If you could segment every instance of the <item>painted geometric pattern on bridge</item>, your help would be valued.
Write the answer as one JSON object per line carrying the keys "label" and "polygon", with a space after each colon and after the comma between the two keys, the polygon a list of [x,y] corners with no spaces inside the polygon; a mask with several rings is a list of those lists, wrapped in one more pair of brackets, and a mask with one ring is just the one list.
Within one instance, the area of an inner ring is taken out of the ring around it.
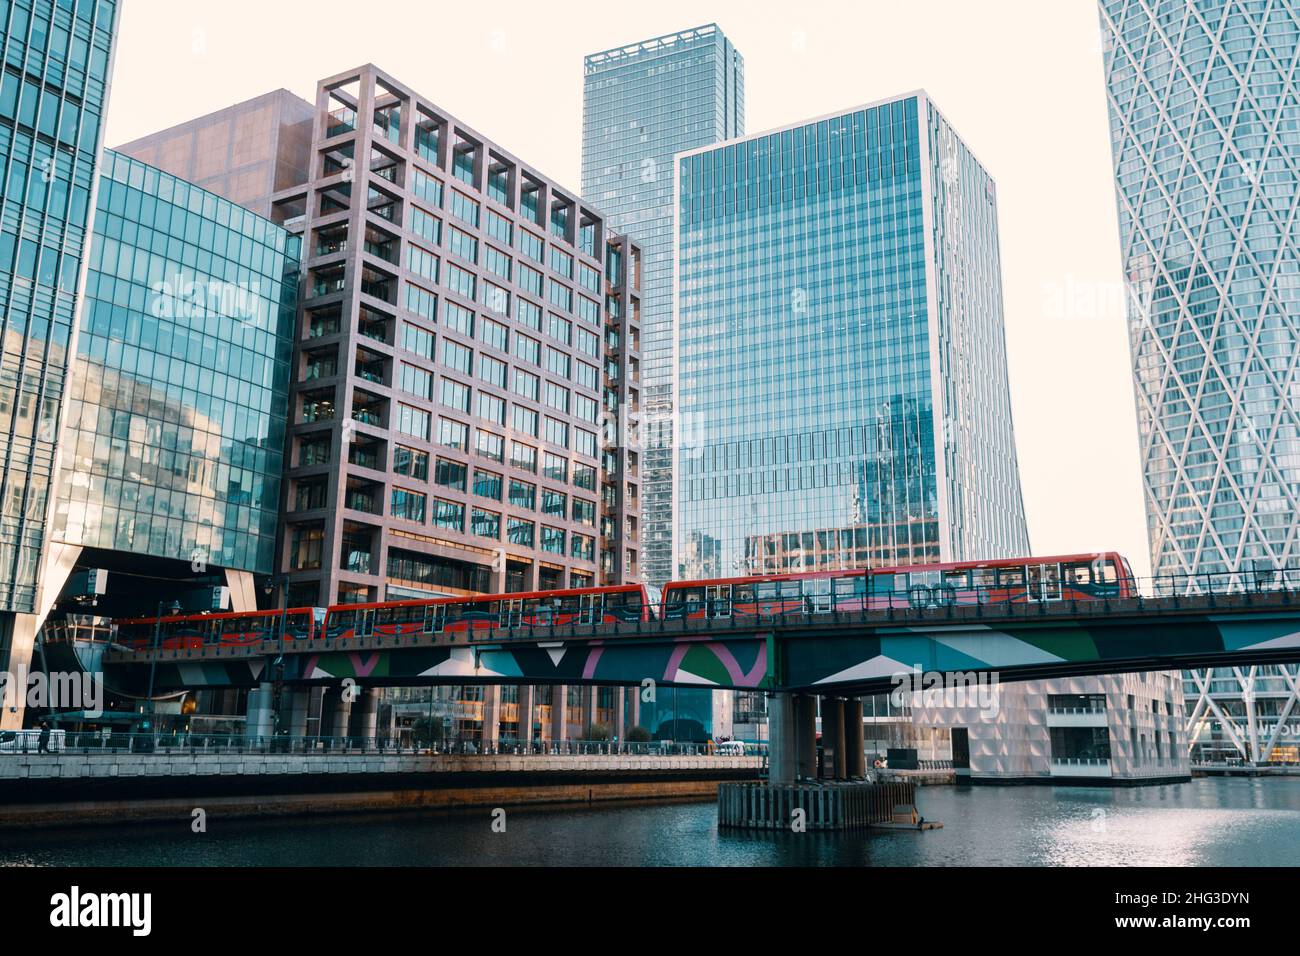
{"label": "painted geometric pattern on bridge", "polygon": [[764,641],[753,637],[712,642],[539,642],[516,646],[492,645],[412,649],[399,651],[335,652],[307,656],[299,676],[306,681],[351,678],[361,681],[391,681],[398,678],[459,678],[468,682],[513,679],[542,682],[589,682],[638,684],[647,679],[668,684],[749,688],[761,686],[767,672],[767,650]]}
{"label": "painted geometric pattern on bridge", "polygon": [[1284,651],[1295,649],[1300,660],[1300,630],[1295,619],[1229,619],[1200,618],[1175,622],[1108,623],[1094,627],[1068,623],[1038,626],[1020,624],[1004,630],[985,625],[882,629],[870,637],[850,641],[828,635],[793,639],[784,644],[783,686],[798,687],[837,684],[880,684],[900,674],[919,670],[936,672],[1014,670],[1059,665],[1133,661],[1168,656],[1216,655],[1228,652],[1254,650]]}

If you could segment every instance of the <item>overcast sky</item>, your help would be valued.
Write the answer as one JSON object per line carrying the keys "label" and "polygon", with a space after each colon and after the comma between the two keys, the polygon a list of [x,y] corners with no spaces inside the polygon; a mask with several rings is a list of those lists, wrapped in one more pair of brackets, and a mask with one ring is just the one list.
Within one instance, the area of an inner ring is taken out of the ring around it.
{"label": "overcast sky", "polygon": [[1125,325],[1098,15],[1095,0],[853,0],[846,2],[743,0],[667,0],[638,4],[384,0],[372,7],[383,18],[363,19],[372,5],[351,0],[129,0],[122,24],[104,142],[112,146],[282,86],[312,100],[317,79],[371,61],[541,171],[576,189],[580,181],[582,59],[585,54],[715,21],[746,58],[746,131],[752,133],[924,87],[998,183],[1008,353],[1020,469],[1033,550],[1038,554],[1115,549],[1126,552],[1139,576],[1149,572],[1128,344]]}

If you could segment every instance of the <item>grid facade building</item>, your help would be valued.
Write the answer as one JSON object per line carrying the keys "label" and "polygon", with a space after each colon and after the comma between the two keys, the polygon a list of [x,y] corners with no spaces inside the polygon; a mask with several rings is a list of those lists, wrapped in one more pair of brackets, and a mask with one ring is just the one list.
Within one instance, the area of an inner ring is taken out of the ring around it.
{"label": "grid facade building", "polygon": [[640,440],[644,453],[642,553],[645,578],[658,586],[672,577],[672,381],[674,360],[672,326],[673,157],[676,153],[741,135],[744,130],[744,60],[717,26],[711,24],[589,55],[585,58],[582,178],[583,195],[603,210],[611,227],[640,241],[645,252],[642,293],[644,412]]}
{"label": "grid facade building", "polygon": [[297,302],[300,238],[231,202],[127,156],[105,151],[78,339],[62,439],[61,473],[52,526],[53,538],[69,545],[177,560],[203,569],[229,568],[263,575],[272,574],[279,512],[293,330]]}
{"label": "grid facade building", "polygon": [[[1223,575],[1220,581],[1249,587],[1281,568],[1300,567],[1300,405],[1295,383],[1300,371],[1300,86],[1300,14],[1294,4],[1260,0],[1102,0],[1099,4],[1136,402],[1153,574],[1196,588],[1196,575]],[[1297,737],[1292,724],[1300,666],[1280,665],[1235,671],[1203,670],[1184,673],[1193,747],[1207,759],[1296,760]]]}
{"label": "grid facade building", "polygon": [[571,587],[638,579],[639,460],[623,438],[638,401],[641,251],[637,243],[610,235],[601,213],[370,64],[319,83],[308,183],[275,196],[275,215],[304,237],[304,283],[293,374],[281,568],[290,576],[289,600],[296,605]]}
{"label": "grid facade building", "polygon": [[675,330],[678,338],[675,562],[685,578],[1002,557],[1028,553],[1007,384],[994,183],[922,92],[837,115],[679,156]]}

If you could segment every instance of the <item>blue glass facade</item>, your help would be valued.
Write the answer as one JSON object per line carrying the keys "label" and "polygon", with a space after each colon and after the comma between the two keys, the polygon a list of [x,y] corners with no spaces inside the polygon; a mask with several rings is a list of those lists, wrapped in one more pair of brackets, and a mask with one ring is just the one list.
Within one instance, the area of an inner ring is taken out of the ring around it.
{"label": "blue glass facade", "polygon": [[111,67],[117,4],[112,0],[13,0],[0,6],[0,42],[3,46],[3,72],[0,76],[0,321],[3,357],[0,361],[0,611],[29,612],[34,610],[65,387],[101,125]]}
{"label": "blue glass facade", "polygon": [[681,156],[678,161],[677,248],[677,404],[675,561],[679,577],[694,578],[912,563],[1028,552],[1010,412],[1002,321],[995,190],[988,176],[922,93]]}
{"label": "blue glass facade", "polygon": [[85,293],[63,435],[61,480],[52,533],[61,542],[264,574],[272,573],[280,498],[301,239],[229,201],[123,155],[105,151]]}
{"label": "blue glass facade", "polygon": [[627,234],[643,244],[641,376],[643,387],[642,569],[645,580],[658,586],[671,577],[672,487],[672,346],[673,155],[740,135],[744,132],[744,70],[742,57],[714,24],[590,55],[585,60],[582,190],[585,197],[603,210],[611,229]]}

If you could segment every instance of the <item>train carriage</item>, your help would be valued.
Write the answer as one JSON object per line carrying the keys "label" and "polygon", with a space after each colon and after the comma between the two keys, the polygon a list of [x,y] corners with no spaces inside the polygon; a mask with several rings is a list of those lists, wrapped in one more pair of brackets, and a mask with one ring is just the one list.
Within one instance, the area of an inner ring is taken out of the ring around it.
{"label": "train carriage", "polygon": [[247,646],[278,638],[282,617],[287,639],[311,639],[317,635],[324,616],[323,608],[293,608],[286,611],[277,610],[165,616],[161,618],[136,618],[117,621],[116,644],[139,650],[155,647],[172,650],[197,649],[207,646]]}
{"label": "train carriage", "polygon": [[921,565],[860,570],[807,572],[668,583],[664,590],[664,619],[704,619],[799,613],[819,613],[978,604],[1036,603],[1064,600],[1095,600],[1135,596],[1136,586],[1128,562],[1116,552]]}
{"label": "train carriage", "polygon": [[644,585],[615,586],[539,592],[530,592],[332,606],[328,610],[323,634],[330,640],[356,637],[469,632],[480,629],[534,627],[576,624],[605,624],[651,620],[657,617],[659,591]]}

